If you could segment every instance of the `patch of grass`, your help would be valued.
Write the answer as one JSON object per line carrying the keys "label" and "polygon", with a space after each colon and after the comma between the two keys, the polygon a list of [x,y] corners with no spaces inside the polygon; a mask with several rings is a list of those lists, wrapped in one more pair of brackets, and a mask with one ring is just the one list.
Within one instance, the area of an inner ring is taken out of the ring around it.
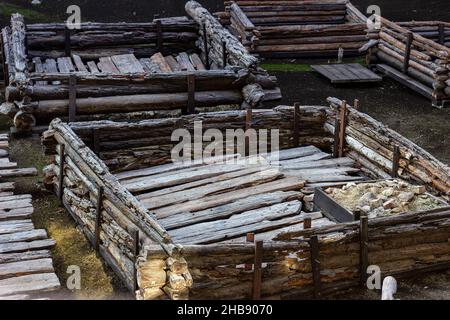
{"label": "patch of grass", "polygon": [[264,63],[260,66],[269,72],[308,72],[312,71],[311,66],[308,64],[286,63]]}
{"label": "patch of grass", "polygon": [[32,9],[22,7],[17,5],[4,2],[0,2],[0,18],[3,20],[9,20],[11,14],[15,13],[19,13],[23,15],[26,20],[29,20],[26,22],[44,22],[49,21],[49,17],[42,13]]}
{"label": "patch of grass", "polygon": [[71,293],[68,289],[61,289],[57,294],[65,298],[86,299],[106,299],[117,298],[117,293],[126,298],[127,293],[120,281],[98,256],[83,234],[77,228],[75,223],[66,210],[61,207],[58,199],[53,193],[45,190],[42,184],[42,170],[46,164],[47,160],[44,154],[38,137],[23,139],[13,139],[10,144],[10,150],[12,161],[18,162],[19,167],[26,167],[33,166],[37,168],[40,174],[33,178],[22,178],[16,179],[16,193],[21,194],[25,193],[32,194],[34,211],[32,218],[36,228],[42,228],[47,230],[49,236],[56,241],[56,245],[52,250],[52,256],[56,274],[60,280],[62,288],[66,288],[66,281],[70,275],[67,271],[68,266],[73,265],[79,266],[81,271],[81,289]]}

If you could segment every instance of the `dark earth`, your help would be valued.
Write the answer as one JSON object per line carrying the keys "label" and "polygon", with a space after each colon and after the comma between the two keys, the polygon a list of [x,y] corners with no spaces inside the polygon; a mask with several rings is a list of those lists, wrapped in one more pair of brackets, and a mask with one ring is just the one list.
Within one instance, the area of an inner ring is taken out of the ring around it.
{"label": "dark earth", "polygon": [[[450,164],[450,127],[447,122],[450,118],[450,109],[436,109],[431,107],[431,102],[387,78],[379,86],[346,86],[334,87],[318,75],[309,71],[271,72],[277,76],[285,98],[279,104],[291,104],[296,101],[304,105],[326,105],[326,97],[333,96],[351,101],[356,98],[361,101],[362,110],[388,125],[430,152],[445,163]],[[63,286],[67,275],[65,271],[68,265],[77,264],[81,266],[84,277],[81,292],[69,292],[65,289],[55,294],[55,298],[121,299],[131,298],[112,273],[95,255],[66,213],[59,207],[55,197],[40,188],[40,177],[32,181],[18,180],[18,191],[33,193],[35,212],[34,220],[37,227],[46,228],[58,244],[53,252],[56,271]],[[41,4],[32,6],[31,1],[0,1],[0,27],[7,24],[11,13],[20,12],[25,16],[27,22],[63,21],[67,18],[66,7],[75,4],[80,6],[83,21],[103,21],[107,22],[128,21],[151,21],[155,13],[164,16],[184,15],[184,0],[110,0],[106,1],[70,0],[41,0]],[[353,2],[362,12],[366,11],[367,6],[375,4],[380,6],[382,16],[395,21],[422,20],[439,20],[450,21],[450,0],[380,0],[376,2],[367,0],[354,0]],[[450,299],[450,271],[399,281],[399,289],[396,297],[400,299]],[[35,166],[41,170],[45,162],[37,139],[31,140],[16,140],[12,142],[12,158],[22,166]],[[380,291],[354,290],[330,298],[336,299],[380,299]],[[222,0],[202,0],[202,4],[213,12],[223,10]],[[297,61],[291,60],[283,63],[306,65],[321,61]],[[0,127],[6,129],[8,125],[5,120],[0,119]],[[290,66],[282,66],[278,69],[290,70]]]}

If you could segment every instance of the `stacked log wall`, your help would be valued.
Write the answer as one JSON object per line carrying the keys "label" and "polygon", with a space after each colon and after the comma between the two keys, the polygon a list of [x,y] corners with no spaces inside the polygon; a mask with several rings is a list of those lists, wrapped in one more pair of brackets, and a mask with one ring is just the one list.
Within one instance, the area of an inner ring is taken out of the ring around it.
{"label": "stacked log wall", "polygon": [[217,14],[220,20],[247,48],[250,52],[261,57],[274,58],[328,57],[332,56],[337,57],[340,48],[344,49],[344,56],[360,55],[359,49],[367,42],[368,35],[365,16],[355,7],[347,1],[319,1],[315,2],[290,0],[281,2],[236,0],[238,1],[225,1],[226,11]]}
{"label": "stacked log wall", "polygon": [[[71,123],[70,126],[83,141],[93,149],[108,166],[112,171],[118,171],[166,163],[171,161],[171,150],[179,141],[171,141],[171,135],[175,129],[187,129],[192,135],[195,121],[202,121],[203,131],[213,128],[225,133],[226,129],[246,129],[246,117],[248,112],[243,110],[236,111],[226,111],[183,116],[178,118],[157,119],[140,121],[136,123],[125,123],[108,121],[86,122]],[[270,110],[251,110],[252,117],[250,127],[256,130],[263,129],[279,129],[280,143],[280,149],[294,147],[294,107],[281,106]],[[299,143],[319,146],[325,149],[329,149],[332,141],[331,137],[324,131],[323,127],[326,120],[326,107],[300,107],[299,128]],[[43,140],[47,154],[54,154],[54,141],[44,135]]]}
{"label": "stacked log wall", "polygon": [[166,266],[162,265],[157,271],[163,278],[161,282],[150,284],[144,281],[144,268],[142,262],[143,246],[150,244],[160,246],[170,257],[178,252],[165,229],[161,227],[155,217],[140,204],[137,199],[128,192],[109,171],[107,167],[66,124],[57,119],[52,122],[46,135],[48,139],[54,139],[55,153],[52,157],[51,163],[44,169],[46,184],[52,186],[56,194],[62,196],[61,201],[82,230],[85,235],[95,248],[98,240],[98,251],[108,264],[128,288],[136,294],[138,298],[149,295],[149,291],[154,294],[160,292],[159,298],[164,298],[165,294],[163,290],[166,285]]}
{"label": "stacked log wall", "polygon": [[[426,96],[432,101],[434,106],[441,107],[450,99],[450,49],[446,34],[450,37],[450,31],[448,23],[430,22],[419,22],[395,23],[379,16],[381,23],[381,27],[378,33],[378,45],[371,52],[373,62],[384,63],[395,69],[405,73],[406,75],[423,84],[424,88],[421,93]],[[407,57],[409,34],[412,39],[410,48],[409,59]],[[439,25],[443,26],[442,37],[442,41],[439,41]],[[407,68],[405,71],[405,59],[408,59]]]}
{"label": "stacked log wall", "polygon": [[[387,178],[391,177],[393,172],[394,152],[394,146],[399,147],[399,170],[394,174],[406,180],[413,181],[426,185],[430,191],[443,194],[448,197],[450,194],[450,168],[437,159],[432,155],[411,141],[366,114],[362,113],[347,105],[347,120],[345,142],[345,154],[360,163],[368,175],[372,172],[372,176],[376,178]],[[328,98],[332,109],[325,125],[325,130],[333,134],[335,130],[335,119],[344,102],[336,98]]]}
{"label": "stacked log wall", "polygon": [[[361,256],[361,227],[359,222],[345,223],[282,234],[271,241],[263,242],[262,259],[262,273],[261,280],[254,277],[254,272],[244,267],[255,263],[255,243],[224,243],[208,245],[183,245],[182,253],[190,267],[193,283],[190,292],[190,299],[250,299],[255,296],[253,290],[255,281],[260,281],[261,297],[267,299],[322,298],[329,294],[353,287],[366,286],[365,279],[368,273],[361,274],[361,263],[365,263]],[[400,278],[416,275],[421,272],[427,272],[447,269],[450,265],[450,245],[448,241],[448,233],[450,229],[450,212],[448,207],[437,211],[409,213],[394,216],[371,219],[368,223],[367,265],[375,265],[379,267],[383,278],[390,275]],[[317,262],[320,268],[315,272],[311,262],[311,239],[318,237]],[[163,259],[167,256],[158,247],[146,246],[146,255]]]}

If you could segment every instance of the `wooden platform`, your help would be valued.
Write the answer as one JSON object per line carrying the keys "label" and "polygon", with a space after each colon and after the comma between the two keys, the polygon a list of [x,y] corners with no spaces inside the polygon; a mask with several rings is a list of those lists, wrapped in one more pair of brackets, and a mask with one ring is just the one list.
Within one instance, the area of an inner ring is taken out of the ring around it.
{"label": "wooden platform", "polygon": [[363,66],[354,62],[353,64],[337,64],[315,65],[311,66],[313,70],[319,73],[329,79],[333,84],[356,83],[370,83],[381,82],[382,78],[370,70]]}
{"label": "wooden platform", "polygon": [[[55,245],[55,241],[48,238],[46,230],[35,228],[30,216],[33,214],[32,195],[14,195],[14,182],[1,182],[0,184],[0,300],[21,300],[30,298],[29,294],[37,294],[40,299],[42,292],[59,288],[60,284],[54,270],[49,248]],[[0,178],[31,175],[37,175],[36,168],[17,169],[17,164],[9,161],[9,146],[7,134],[0,134]]]}
{"label": "wooden platform", "polygon": [[[204,65],[198,54],[182,52],[176,55],[170,55],[164,56],[159,52],[150,57],[137,59],[134,54],[126,54],[103,57],[96,61],[91,61],[83,62],[81,58],[73,53],[71,57],[63,57],[55,59],[42,59],[38,57],[33,58],[34,68],[34,72],[57,73],[67,73],[76,72],[98,74],[104,73],[111,74],[155,73],[179,72],[186,71],[206,70]],[[43,85],[47,83],[39,83]]]}
{"label": "wooden platform", "polygon": [[279,156],[272,154],[247,158],[236,155],[223,162],[223,157],[215,159],[211,163],[171,164],[124,172],[116,174],[121,183],[140,200],[142,204],[154,214],[176,242],[194,244],[205,244],[226,241],[245,241],[244,236],[250,232],[256,233],[259,238],[267,240],[274,238],[281,231],[303,228],[304,217],[311,217],[315,226],[330,222],[319,213],[307,213],[302,210],[302,188],[313,183],[331,184],[363,180],[359,169],[354,166],[354,162],[349,158],[332,159],[330,154],[324,152],[313,146],[307,146],[280,151]]}

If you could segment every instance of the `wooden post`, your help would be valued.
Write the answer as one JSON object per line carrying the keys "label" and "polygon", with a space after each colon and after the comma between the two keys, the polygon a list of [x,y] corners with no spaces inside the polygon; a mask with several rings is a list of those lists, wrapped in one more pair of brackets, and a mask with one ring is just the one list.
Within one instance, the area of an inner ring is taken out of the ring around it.
{"label": "wooden post", "polygon": [[343,100],[341,105],[339,117],[339,122],[340,126],[339,127],[339,146],[338,155],[339,157],[343,157],[344,153],[345,143],[346,120],[347,110],[347,104],[345,100]]}
{"label": "wooden post", "polygon": [[140,249],[139,244],[139,231],[137,228],[133,233],[133,254],[135,259],[134,260],[133,277],[134,281],[133,286],[134,291],[138,290],[137,271],[136,264]]}
{"label": "wooden post", "polygon": [[209,58],[208,41],[206,29],[206,26],[204,22],[203,25],[203,40],[204,44],[205,60],[205,67],[208,71],[210,68],[210,62]]}
{"label": "wooden post", "polygon": [[97,252],[99,251],[100,242],[100,238],[101,218],[102,220],[101,213],[102,209],[103,193],[104,190],[102,186],[99,186],[98,189],[96,211],[95,232],[94,247]]}
{"label": "wooden post", "polygon": [[293,147],[298,147],[299,145],[299,129],[300,107],[298,102],[294,103],[294,108],[293,127]]}
{"label": "wooden post", "polygon": [[439,42],[441,45],[445,45],[445,25],[441,23],[440,23],[438,27],[439,35]]}
{"label": "wooden post", "polygon": [[321,292],[321,279],[320,272],[319,249],[319,244],[318,237],[319,236],[315,235],[310,238],[310,255],[312,271],[313,275],[314,291],[314,298],[320,298]]}
{"label": "wooden post", "polygon": [[355,110],[359,111],[360,107],[360,100],[358,99],[354,99],[354,104],[353,106]]}
{"label": "wooden post", "polygon": [[66,57],[70,57],[71,55],[71,30],[66,26],[64,30],[66,31],[64,32],[65,38],[65,55]]}
{"label": "wooden post", "polygon": [[71,74],[70,76],[69,74],[69,122],[75,122],[76,120],[76,78],[75,74]]}
{"label": "wooden post", "polygon": [[159,16],[157,13],[155,16],[154,14],[155,25],[156,23],[157,41],[157,49],[159,52],[163,54],[163,43],[162,24],[160,19],[159,21]]}
{"label": "wooden post", "polygon": [[195,80],[195,74],[189,74],[187,77],[188,100],[187,113],[190,114],[194,114],[195,112],[195,85],[196,87]]}
{"label": "wooden post", "polygon": [[396,178],[398,177],[399,164],[400,156],[400,150],[398,145],[394,145],[393,152],[392,168],[391,177]]}
{"label": "wooden post", "polygon": [[[247,233],[246,237],[246,241],[252,243],[256,242],[255,241],[255,234],[253,233]],[[252,270],[253,267],[252,264],[245,264],[244,268],[245,268],[246,271],[248,271]]]}
{"label": "wooden post", "polygon": [[253,290],[252,294],[253,300],[260,300],[261,298],[261,290],[262,274],[262,270],[263,248],[263,241],[256,241],[255,244],[255,252],[253,278]]}
{"label": "wooden post", "polygon": [[245,138],[245,155],[248,156],[250,152],[249,148],[250,146],[249,135],[247,135],[247,130],[251,129],[252,123],[252,109],[248,109],[246,110],[245,129],[245,133],[246,131]]}
{"label": "wooden post", "polygon": [[412,44],[413,40],[413,33],[409,31],[406,37],[406,45],[404,57],[403,66],[403,73],[405,73],[405,75],[408,71],[410,59],[411,49]]}
{"label": "wooden post", "polygon": [[61,203],[63,199],[63,186],[64,176],[65,156],[65,145],[63,144],[61,144],[59,148],[60,148],[60,153],[59,151],[60,159],[59,178],[59,184],[58,197]]}
{"label": "wooden post", "polygon": [[362,215],[360,218],[360,274],[360,280],[362,285],[365,285],[367,279],[368,257],[368,219],[367,215]]}
{"label": "wooden post", "polygon": [[303,229],[310,229],[312,226],[312,221],[311,217],[306,217],[308,218],[304,218],[303,225]]}
{"label": "wooden post", "polygon": [[100,138],[99,131],[95,129],[92,129],[93,146],[93,150],[98,156],[100,152]]}
{"label": "wooden post", "polygon": [[227,65],[227,55],[226,42],[224,41],[222,41],[222,62],[224,70]]}
{"label": "wooden post", "polygon": [[9,84],[9,75],[8,68],[6,60],[4,43],[3,42],[3,41],[0,36],[0,41],[2,57],[3,75],[4,82],[4,86],[7,87]]}
{"label": "wooden post", "polygon": [[339,145],[339,126],[340,128],[339,119],[339,115],[337,111],[336,113],[334,134],[333,149],[333,156],[334,158],[338,158],[339,156],[339,151],[338,153]]}

